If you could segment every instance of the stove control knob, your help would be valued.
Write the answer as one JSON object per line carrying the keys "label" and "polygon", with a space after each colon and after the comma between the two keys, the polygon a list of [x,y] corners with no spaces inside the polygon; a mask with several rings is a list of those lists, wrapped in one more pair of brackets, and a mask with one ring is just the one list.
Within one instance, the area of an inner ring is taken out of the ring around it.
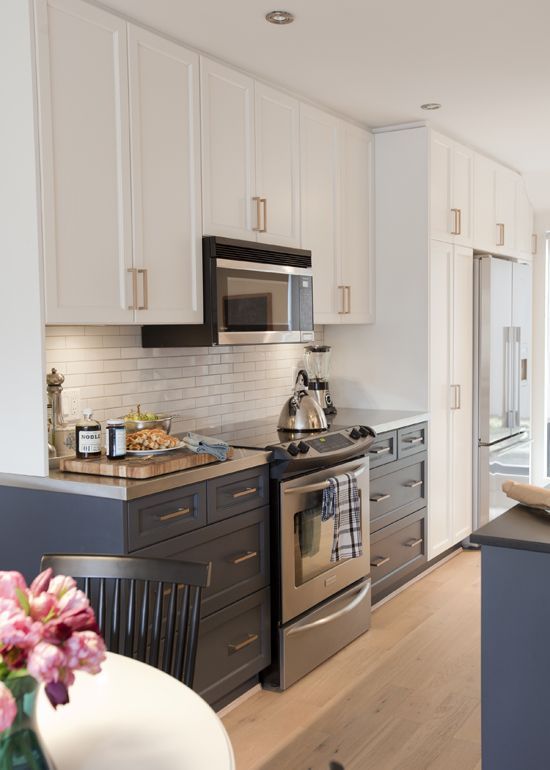
{"label": "stove control knob", "polygon": [[298,445],[298,449],[302,454],[306,454],[310,451],[310,446],[306,443],[304,441],[300,441]]}
{"label": "stove control knob", "polygon": [[361,433],[360,432],[357,428],[353,428],[349,434],[352,439],[356,440],[360,438],[361,437]]}
{"label": "stove control knob", "polygon": [[362,437],[366,437],[370,435],[372,435],[371,434],[368,428],[364,426],[360,426],[359,429],[358,429],[361,436]]}
{"label": "stove control knob", "polygon": [[292,456],[294,457],[298,455],[300,450],[299,450],[298,446],[294,443],[290,443],[287,448],[287,452]]}

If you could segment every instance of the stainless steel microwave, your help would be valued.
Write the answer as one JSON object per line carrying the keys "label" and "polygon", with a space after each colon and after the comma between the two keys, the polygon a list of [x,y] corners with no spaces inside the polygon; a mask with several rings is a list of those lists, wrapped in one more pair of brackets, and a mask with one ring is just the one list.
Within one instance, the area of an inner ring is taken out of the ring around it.
{"label": "stainless steel microwave", "polygon": [[289,342],[311,342],[314,336],[311,251],[218,237],[203,237],[204,324],[182,325],[155,325],[142,327],[142,347],[175,347],[254,344]]}

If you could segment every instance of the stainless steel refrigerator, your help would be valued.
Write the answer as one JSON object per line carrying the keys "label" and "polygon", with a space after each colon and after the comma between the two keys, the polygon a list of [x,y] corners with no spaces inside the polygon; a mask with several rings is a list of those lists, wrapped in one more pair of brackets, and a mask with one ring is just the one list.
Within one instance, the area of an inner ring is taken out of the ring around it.
{"label": "stainless steel refrigerator", "polygon": [[531,333],[532,287],[531,265],[489,255],[478,255],[474,261],[474,523],[474,530],[503,513],[515,504],[501,490],[502,482],[508,479],[528,483],[530,479],[531,453]]}

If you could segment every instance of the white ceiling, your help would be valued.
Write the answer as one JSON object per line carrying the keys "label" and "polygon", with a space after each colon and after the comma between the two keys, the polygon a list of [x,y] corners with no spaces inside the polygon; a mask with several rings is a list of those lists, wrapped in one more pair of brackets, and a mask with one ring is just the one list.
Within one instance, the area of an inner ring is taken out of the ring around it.
{"label": "white ceiling", "polygon": [[[293,12],[297,19],[291,26],[277,27],[264,22],[265,12],[281,7],[278,0],[139,0],[102,0],[102,4],[266,79],[279,84],[373,127],[395,123],[430,119],[433,125],[525,174],[535,208],[550,209],[550,52],[549,48],[550,4],[547,0],[424,0],[281,0],[282,8]],[[418,105],[434,100],[444,106],[438,113],[424,113]]]}

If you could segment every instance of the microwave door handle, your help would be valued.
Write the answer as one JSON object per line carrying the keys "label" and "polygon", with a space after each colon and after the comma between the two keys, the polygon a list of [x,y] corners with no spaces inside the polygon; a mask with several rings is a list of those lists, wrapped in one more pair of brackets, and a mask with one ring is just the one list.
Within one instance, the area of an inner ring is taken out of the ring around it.
{"label": "microwave door handle", "polygon": [[365,586],[349,604],[333,613],[310,623],[307,623],[303,625],[297,625],[288,632],[288,636],[301,633],[322,626],[335,620],[345,615],[354,610],[357,606],[361,604],[369,592],[371,587],[371,582],[369,579]]}
{"label": "microwave door handle", "polygon": [[[329,487],[328,480],[304,486],[285,489],[285,494],[300,493],[306,493],[320,491]],[[365,465],[358,466],[349,472],[353,474],[356,478],[362,474],[367,469],[368,465],[364,464]]]}

